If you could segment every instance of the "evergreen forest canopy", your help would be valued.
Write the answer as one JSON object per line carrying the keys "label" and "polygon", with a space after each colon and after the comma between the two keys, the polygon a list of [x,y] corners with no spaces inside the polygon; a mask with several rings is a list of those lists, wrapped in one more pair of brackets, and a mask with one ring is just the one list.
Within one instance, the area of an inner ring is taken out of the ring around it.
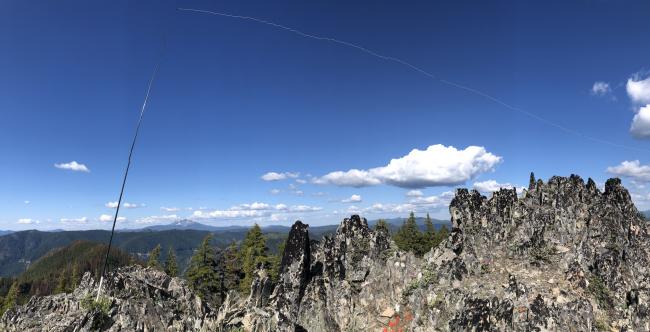
{"label": "evergreen forest canopy", "polygon": [[[173,277],[184,277],[197,294],[213,305],[220,306],[229,291],[235,291],[248,295],[256,271],[262,267],[269,271],[271,280],[276,282],[279,274],[286,236],[278,240],[277,234],[272,234],[274,250],[269,249],[269,234],[264,234],[257,223],[247,231],[242,241],[232,240],[228,245],[221,247],[214,245],[213,233],[208,233],[198,244],[184,270],[180,267],[176,250],[171,246],[164,247],[159,243],[146,256],[146,261],[127,253],[118,248],[113,248],[109,256],[109,269],[135,264],[145,266],[162,271]],[[8,277],[0,278],[0,314],[15,305],[25,303],[31,296],[42,296],[66,292],[72,292],[79,283],[84,273],[90,272],[95,278],[99,277],[106,249],[106,245],[88,241],[75,241],[71,245],[51,251],[30,266],[26,271],[16,278]],[[417,256],[422,256],[440,243],[450,232],[444,224],[437,230],[428,213],[423,226],[418,225],[415,215],[411,212],[409,216],[398,229],[385,220],[378,220],[374,226],[376,230],[383,229],[388,233],[392,233],[393,240],[399,249],[412,252]]]}

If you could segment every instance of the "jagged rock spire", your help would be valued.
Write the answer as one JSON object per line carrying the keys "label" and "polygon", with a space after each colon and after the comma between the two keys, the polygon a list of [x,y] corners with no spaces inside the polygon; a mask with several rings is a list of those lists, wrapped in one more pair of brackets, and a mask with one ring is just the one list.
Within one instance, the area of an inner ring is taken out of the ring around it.
{"label": "jagged rock spire", "polygon": [[[474,190],[458,189],[449,207],[453,228],[448,238],[421,258],[399,250],[384,231],[371,231],[365,219],[355,215],[343,220],[335,233],[317,241],[309,239],[308,226],[298,221],[292,226],[282,259],[280,280],[267,300],[268,293],[273,287],[263,272],[255,279],[250,297],[241,299],[230,295],[215,317],[188,289],[172,287],[182,281],[162,277],[158,271],[137,269],[108,281],[108,294],[117,299],[111,310],[109,324],[127,330],[152,326],[157,330],[229,330],[238,329],[260,331],[374,331],[396,329],[420,331],[455,330],[525,331],[574,329],[578,331],[608,330],[649,331],[650,293],[650,238],[646,222],[640,218],[628,192],[617,178],[608,180],[604,192],[599,191],[594,181],[572,175],[568,177],[553,176],[546,182],[530,177],[535,189],[518,198],[515,190],[501,189],[488,198]],[[82,286],[73,295],[57,295],[36,299],[5,314],[0,321],[0,331],[26,331],[43,322],[69,326],[71,330],[84,330],[89,320],[85,311],[76,310],[87,286]],[[180,319],[167,314],[181,312]]]}
{"label": "jagged rock spire", "polygon": [[300,221],[296,221],[291,228],[286,243],[281,262],[280,271],[281,277],[272,296],[272,305],[280,314],[282,318],[281,323],[287,326],[293,326],[293,322],[297,321],[297,317],[299,312],[302,299],[310,277],[311,248],[308,230],[308,226]]}

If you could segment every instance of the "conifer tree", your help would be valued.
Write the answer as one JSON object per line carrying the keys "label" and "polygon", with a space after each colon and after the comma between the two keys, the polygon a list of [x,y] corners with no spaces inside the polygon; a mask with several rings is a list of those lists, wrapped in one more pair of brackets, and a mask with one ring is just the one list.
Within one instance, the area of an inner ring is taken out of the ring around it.
{"label": "conifer tree", "polygon": [[533,172],[531,172],[530,175],[528,190],[534,190],[535,188],[536,183],[535,176]]}
{"label": "conifer tree", "polygon": [[389,227],[387,223],[384,219],[379,219],[376,224],[374,228],[375,231],[382,231],[387,233],[388,235],[389,231]]}
{"label": "conifer tree", "polygon": [[440,229],[438,231],[436,236],[437,240],[436,246],[447,238],[449,234],[449,231],[446,225],[442,225]]}
{"label": "conifer tree", "polygon": [[223,282],[224,288],[227,290],[239,290],[241,280],[243,277],[243,273],[239,250],[237,243],[233,241],[223,252],[224,271]]}
{"label": "conifer tree", "polygon": [[77,286],[79,282],[80,279],[79,272],[80,274],[78,262],[77,264],[76,262],[73,266],[71,278],[68,290],[68,292],[72,292]]}
{"label": "conifer tree", "polygon": [[395,235],[394,238],[396,245],[402,250],[414,252],[417,256],[422,256],[426,251],[427,246],[426,241],[424,237],[418,228],[415,216],[413,212],[411,212],[409,217]]}
{"label": "conifer tree", "polygon": [[156,269],[160,269],[160,264],[159,260],[161,251],[161,247],[159,243],[149,254],[148,262],[147,263],[147,267],[155,268]]}
{"label": "conifer tree", "polygon": [[172,247],[170,247],[168,251],[168,254],[165,263],[164,267],[164,271],[170,276],[175,278],[178,274],[178,267],[176,259],[176,256]]}
{"label": "conifer tree", "polygon": [[435,228],[428,212],[425,219],[425,234],[424,232],[425,240],[426,245],[427,243],[427,248],[425,248],[427,252],[435,245],[437,244],[436,241],[437,240]]}
{"label": "conifer tree", "polygon": [[286,238],[280,242],[278,246],[278,252],[276,255],[272,255],[270,258],[271,262],[271,267],[270,276],[272,281],[275,282],[278,280],[280,273],[281,262],[284,251],[286,245],[286,241],[287,239]]}
{"label": "conifer tree", "polygon": [[217,266],[215,250],[211,245],[212,235],[208,234],[203,240],[201,244],[192,257],[188,268],[186,274],[188,280],[191,288],[203,299],[216,305],[220,305],[219,297],[222,292],[221,285],[221,279],[217,271]]}
{"label": "conifer tree", "polygon": [[5,312],[10,309],[14,307],[17,303],[19,289],[18,281],[15,281],[10,288],[6,296],[5,297],[1,307],[0,308],[0,317]]}
{"label": "conifer tree", "polygon": [[240,285],[240,289],[244,294],[248,294],[250,291],[250,287],[254,277],[254,273],[259,266],[269,267],[268,250],[266,246],[266,240],[259,225],[255,224],[247,233],[240,249],[240,252],[244,276]]}
{"label": "conifer tree", "polygon": [[56,288],[55,287],[54,294],[55,294],[67,292],[66,283],[66,270],[59,275]]}

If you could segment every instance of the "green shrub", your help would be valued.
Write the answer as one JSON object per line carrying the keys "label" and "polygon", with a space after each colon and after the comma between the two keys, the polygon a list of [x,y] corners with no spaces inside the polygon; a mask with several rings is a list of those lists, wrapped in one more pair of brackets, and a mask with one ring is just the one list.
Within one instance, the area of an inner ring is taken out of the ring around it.
{"label": "green shrub", "polygon": [[593,295],[596,300],[601,308],[611,308],[612,304],[611,297],[609,293],[609,290],[602,280],[599,276],[593,275],[588,280],[589,284],[587,289],[589,293]]}
{"label": "green shrub", "polygon": [[609,331],[610,329],[609,325],[604,321],[603,320],[597,319],[594,324],[594,327],[599,331]]}
{"label": "green shrub", "polygon": [[411,281],[402,292],[402,299],[406,299],[408,296],[412,295],[414,291],[420,288],[424,288],[429,286],[429,285],[435,283],[438,277],[435,271],[427,267],[422,272],[422,278]]}
{"label": "green shrub", "polygon": [[97,311],[108,315],[112,302],[109,298],[100,296],[99,299],[95,300],[92,294],[88,294],[81,302],[81,307],[85,310],[89,312]]}
{"label": "green shrub", "polygon": [[87,294],[81,301],[81,307],[89,313],[94,319],[91,328],[93,330],[102,330],[104,326],[110,319],[109,312],[112,305],[112,300],[106,297],[100,297],[96,300],[92,294]]}
{"label": "green shrub", "polygon": [[550,263],[551,261],[552,256],[553,256],[557,254],[557,249],[553,246],[545,246],[543,247],[535,247],[530,250],[530,254],[532,262],[539,262]]}

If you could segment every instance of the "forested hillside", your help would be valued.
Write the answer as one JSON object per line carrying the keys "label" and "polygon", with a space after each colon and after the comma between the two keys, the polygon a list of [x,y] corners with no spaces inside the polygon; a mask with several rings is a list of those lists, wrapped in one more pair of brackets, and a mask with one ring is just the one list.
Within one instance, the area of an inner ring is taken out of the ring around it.
{"label": "forested hillside", "polygon": [[[225,248],[234,241],[238,242],[243,240],[249,228],[241,226],[234,226],[226,228],[214,228],[209,231],[204,229],[211,227],[202,224],[186,222],[180,225],[176,223],[154,228],[117,232],[114,241],[115,246],[142,259],[147,259],[147,253],[159,244],[164,249],[161,253],[163,260],[166,256],[169,248],[173,249],[177,256],[180,271],[185,269],[194,250],[207,234],[213,234],[211,244],[219,248]],[[27,270],[30,265],[51,250],[67,246],[74,242],[80,240],[106,244],[111,232],[102,230],[45,232],[33,230],[10,233],[0,237],[0,276],[16,276]],[[279,244],[287,235],[290,227],[279,225],[274,225],[261,228],[267,240],[270,253],[275,253]],[[328,234],[332,234],[336,229],[336,225],[310,226],[310,237],[317,240]],[[383,220],[391,232],[397,232],[404,222],[404,217]],[[415,218],[415,224],[420,231],[427,231],[426,218]],[[431,219],[434,228],[438,229],[443,225],[448,225],[449,221]],[[378,221],[369,221],[369,225],[374,226]],[[188,225],[199,229],[187,229]]]}
{"label": "forested hillside", "polygon": [[[16,276],[23,272],[38,259],[51,250],[69,245],[75,241],[81,240],[99,243],[106,243],[110,235],[109,231],[98,230],[80,231],[44,232],[32,230],[19,232],[0,237],[0,276]],[[171,247],[175,250],[181,270],[185,268],[193,251],[205,236],[211,232],[192,230],[165,230],[167,231],[120,232],[115,235],[114,245],[119,248],[142,259],[146,258],[148,252],[159,244],[164,248],[163,258],[166,257],[167,249]],[[238,230],[213,233],[212,244],[217,247],[224,248],[234,241],[242,241],[248,229],[243,228]],[[268,239],[270,252],[275,252],[278,244],[287,235],[280,233],[266,233]]]}
{"label": "forested hillside", "polygon": [[[52,250],[30,265],[26,272],[15,278],[9,277],[0,278],[0,298],[12,297],[14,302],[23,303],[32,296],[44,296],[74,290],[85,272],[90,272],[96,277],[100,276],[107,249],[106,245],[87,241],[76,241],[68,246]],[[108,264],[109,270],[128,265],[142,265],[141,261],[117,248],[112,248],[109,257]]]}

